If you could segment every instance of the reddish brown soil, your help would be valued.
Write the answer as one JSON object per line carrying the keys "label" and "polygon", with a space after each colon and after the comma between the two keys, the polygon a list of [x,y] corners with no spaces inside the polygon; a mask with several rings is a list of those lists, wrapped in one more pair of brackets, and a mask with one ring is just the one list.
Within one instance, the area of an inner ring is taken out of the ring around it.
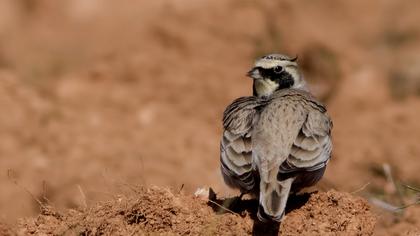
{"label": "reddish brown soil", "polygon": [[[372,202],[382,201],[396,207],[419,201],[419,191],[408,190],[399,183],[420,187],[419,163],[420,149],[420,98],[420,32],[418,28],[420,5],[416,0],[397,1],[327,0],[246,1],[238,0],[214,1],[205,0],[188,2],[183,0],[130,1],[66,0],[60,1],[0,0],[0,217],[0,221],[14,225],[19,218],[39,215],[37,199],[53,204],[60,212],[110,199],[119,194],[124,194],[126,185],[184,187],[184,191],[191,194],[198,186],[212,186],[221,197],[237,194],[225,187],[219,172],[219,141],[223,108],[236,97],[250,94],[251,81],[244,76],[255,58],[263,53],[275,51],[298,55],[306,77],[317,96],[323,98],[334,121],[333,139],[334,143],[333,157],[318,188],[357,193]],[[413,205],[397,213],[373,203],[373,208],[379,215],[376,231],[377,235],[415,235],[419,230],[420,205]],[[392,171],[385,175],[384,166]]]}
{"label": "reddish brown soil", "polygon": [[[138,189],[137,193],[130,197],[121,196],[114,200],[97,204],[93,207],[80,210],[71,210],[60,214],[50,207],[46,207],[38,217],[20,221],[19,228],[19,234],[54,235],[117,235],[150,234],[156,233],[168,235],[250,235],[258,226],[253,225],[255,214],[248,211],[233,213],[216,214],[204,199],[173,193],[169,190],[158,188]],[[372,235],[376,219],[370,211],[366,201],[358,197],[333,191],[312,194],[304,206],[293,210],[285,217],[280,227],[279,235]],[[275,226],[266,224],[260,233],[266,231]]]}
{"label": "reddish brown soil", "polygon": [[16,234],[17,233],[13,230],[12,229],[9,225],[3,224],[5,223],[0,222],[0,235],[5,236],[11,236]]}
{"label": "reddish brown soil", "polygon": [[312,195],[308,202],[301,208],[293,211],[288,214],[281,231],[286,235],[312,234],[323,235],[334,235],[338,234],[349,235],[368,235],[373,234],[376,221],[376,217],[370,212],[370,208],[365,200],[348,194],[332,191],[325,193],[320,193]]}

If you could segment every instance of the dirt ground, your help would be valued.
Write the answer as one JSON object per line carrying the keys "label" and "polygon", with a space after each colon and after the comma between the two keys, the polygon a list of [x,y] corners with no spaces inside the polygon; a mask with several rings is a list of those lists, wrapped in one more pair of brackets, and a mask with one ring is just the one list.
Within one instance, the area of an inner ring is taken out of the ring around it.
{"label": "dirt ground", "polygon": [[[224,187],[219,171],[219,142],[223,109],[234,98],[251,93],[251,81],[244,76],[255,58],[267,52],[281,52],[299,56],[299,62],[314,92],[325,101],[334,122],[333,136],[334,142],[333,158],[318,189],[325,191],[332,189],[365,197],[378,217],[375,235],[420,235],[420,205],[411,205],[419,200],[420,174],[418,176],[420,148],[420,56],[419,2],[412,0],[402,1],[286,0],[281,2],[241,0],[213,1],[160,0],[154,1],[134,1],[64,0],[59,3],[43,0],[4,0],[0,5],[0,221],[14,226],[21,217],[35,217],[40,213],[38,201],[50,203],[59,212],[87,207],[93,211],[98,201],[114,201],[116,195],[126,196],[126,186],[160,186],[181,189],[188,197],[199,187],[211,186],[220,197],[238,194]],[[241,221],[238,217],[222,215],[229,222]],[[322,199],[329,192],[315,195]],[[0,232],[8,227],[0,225]],[[249,224],[249,218],[241,219]]]}
{"label": "dirt ground", "polygon": [[[63,214],[57,212],[51,207],[45,208],[38,217],[20,221],[18,234],[23,235],[115,235],[151,234],[156,233],[160,235],[247,235],[257,232],[271,233],[267,230],[276,228],[280,235],[334,235],[338,234],[353,235],[368,235],[373,233],[376,218],[370,211],[366,201],[358,197],[333,191],[312,194],[304,206],[290,211],[283,221],[279,229],[278,225],[271,226],[255,223],[257,202],[247,202],[237,203],[244,207],[236,213],[226,212],[222,213],[220,208],[208,206],[207,200],[181,194],[174,194],[170,190],[155,187],[150,189],[139,189],[133,197],[119,197],[114,200],[97,204],[89,208],[68,211]],[[336,215],[342,216],[337,219]]]}

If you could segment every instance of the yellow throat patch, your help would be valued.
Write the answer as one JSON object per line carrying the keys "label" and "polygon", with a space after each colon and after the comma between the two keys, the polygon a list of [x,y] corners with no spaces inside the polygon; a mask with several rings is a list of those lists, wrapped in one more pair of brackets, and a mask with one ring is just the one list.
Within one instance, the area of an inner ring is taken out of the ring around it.
{"label": "yellow throat patch", "polygon": [[255,88],[256,92],[259,97],[264,96],[268,96],[272,94],[279,86],[277,83],[268,79],[258,79],[256,80],[255,81]]}

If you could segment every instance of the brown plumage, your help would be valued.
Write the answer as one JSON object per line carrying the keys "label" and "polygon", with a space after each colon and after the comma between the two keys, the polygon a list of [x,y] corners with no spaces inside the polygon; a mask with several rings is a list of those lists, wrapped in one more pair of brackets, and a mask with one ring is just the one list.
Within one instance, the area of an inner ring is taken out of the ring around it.
{"label": "brown plumage", "polygon": [[[223,118],[223,125],[224,129],[221,144],[221,169],[225,182],[231,187],[240,189],[244,193],[252,193],[259,198],[260,205],[258,216],[262,221],[268,219],[280,221],[283,216],[289,194],[298,191],[302,188],[315,184],[322,176],[331,154],[332,145],[330,136],[332,124],[324,106],[320,103],[299,83],[294,83],[288,88],[276,88],[268,94],[266,89],[261,95],[251,96],[238,98],[226,108]],[[276,60],[276,58],[283,58],[278,64],[287,67],[287,63],[294,63],[294,69],[296,63],[284,57],[268,57],[260,60]],[[280,80],[292,74],[295,82],[304,83],[302,78],[295,78],[299,74],[291,71],[289,75],[282,75],[278,79],[267,78],[272,81]],[[269,66],[276,65],[273,61]]]}

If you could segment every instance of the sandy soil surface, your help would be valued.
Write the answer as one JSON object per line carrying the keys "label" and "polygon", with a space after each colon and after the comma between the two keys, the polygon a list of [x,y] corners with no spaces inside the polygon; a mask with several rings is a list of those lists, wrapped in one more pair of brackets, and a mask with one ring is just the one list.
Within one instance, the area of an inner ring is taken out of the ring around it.
{"label": "sandy soil surface", "polygon": [[[97,204],[89,208],[58,213],[52,207],[45,207],[40,215],[35,218],[22,220],[19,225],[18,233],[26,235],[117,235],[150,234],[157,233],[161,235],[249,235],[255,232],[263,233],[265,231],[276,227],[254,223],[257,202],[239,202],[236,206],[243,209],[236,212],[221,212],[216,205],[212,208],[206,200],[181,194],[175,194],[169,190],[155,187],[150,189],[137,189],[138,192],[131,197],[120,196],[114,200]],[[280,226],[279,235],[369,235],[373,233],[376,218],[370,211],[366,201],[358,197],[333,191],[323,193],[316,193],[306,197],[306,201],[300,201],[303,206],[292,208]]]}
{"label": "sandy soil surface", "polygon": [[0,221],[13,225],[21,217],[36,216],[40,213],[37,200],[50,203],[60,212],[85,206],[92,207],[99,201],[111,200],[128,185],[148,187],[154,185],[183,189],[188,196],[201,186],[212,186],[220,197],[238,194],[224,187],[219,171],[219,141],[223,108],[236,97],[250,94],[251,81],[244,76],[255,57],[274,51],[299,55],[299,62],[314,92],[325,101],[334,122],[334,153],[324,178],[317,188],[323,191],[334,189],[359,195],[368,200],[379,217],[375,233],[379,235],[416,235],[420,230],[420,207],[416,205],[398,209],[419,200],[419,191],[408,189],[405,185],[420,187],[419,163],[420,147],[420,98],[420,44],[418,27],[420,4],[415,0],[399,1],[320,1],[288,0],[277,3],[272,1],[171,1],[165,0],[132,2],[128,0],[101,2],[97,0],[66,0],[61,2],[21,0],[0,1]]}

